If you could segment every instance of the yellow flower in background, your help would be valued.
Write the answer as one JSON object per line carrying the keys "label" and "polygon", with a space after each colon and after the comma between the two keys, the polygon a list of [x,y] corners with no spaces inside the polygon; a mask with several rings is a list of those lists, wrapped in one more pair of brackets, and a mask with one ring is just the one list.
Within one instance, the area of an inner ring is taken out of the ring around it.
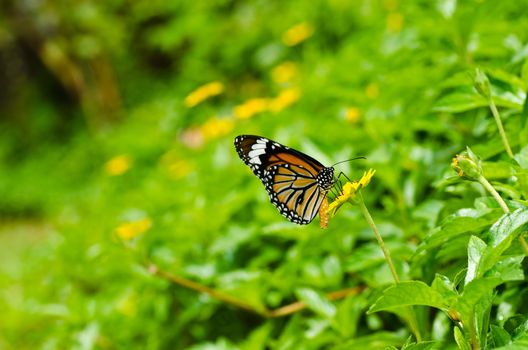
{"label": "yellow flower in background", "polygon": [[207,99],[214,96],[221,94],[224,90],[224,85],[218,81],[214,81],[207,84],[203,85],[199,87],[188,95],[185,99],[184,103],[186,107],[191,108],[197,105]]}
{"label": "yellow flower in background", "polygon": [[167,169],[170,176],[175,179],[179,179],[184,177],[188,175],[191,171],[192,167],[190,163],[182,159],[181,160],[177,160],[168,164],[168,168]]}
{"label": "yellow flower in background", "polygon": [[385,9],[389,11],[393,11],[397,10],[399,6],[399,2],[396,0],[386,0],[382,2]]}
{"label": "yellow flower in background", "polygon": [[366,88],[365,92],[366,96],[370,99],[374,99],[378,97],[379,95],[379,86],[375,83],[370,83]]}
{"label": "yellow flower in background", "polygon": [[283,34],[282,39],[283,43],[288,46],[294,46],[304,41],[312,35],[314,31],[313,26],[306,22],[302,22],[294,26],[289,29]]}
{"label": "yellow flower in background", "polygon": [[404,17],[400,13],[394,12],[393,13],[389,13],[386,24],[388,30],[395,33],[400,32],[403,26],[404,21]]}
{"label": "yellow flower in background", "polygon": [[291,88],[281,91],[280,94],[276,98],[272,99],[269,105],[269,109],[274,112],[280,112],[280,111],[296,102],[300,97],[300,93],[299,89],[295,88]]}
{"label": "yellow flower in background", "polygon": [[290,82],[298,75],[298,69],[296,64],[290,61],[288,61],[279,65],[272,70],[271,76],[273,81],[280,84]]}
{"label": "yellow flower in background", "polygon": [[152,221],[148,218],[143,219],[124,223],[119,226],[114,230],[117,236],[124,240],[129,240],[136,237],[141,234],[147,231],[152,225]]}
{"label": "yellow flower in background", "polygon": [[131,158],[127,155],[119,155],[107,161],[104,167],[104,170],[107,175],[114,176],[122,175],[130,169],[132,163]]}
{"label": "yellow flower in background", "polygon": [[345,109],[345,120],[350,123],[352,124],[356,124],[360,119],[360,117],[361,113],[359,108],[355,107],[349,107]]}
{"label": "yellow flower in background", "polygon": [[191,163],[186,160],[181,158],[180,154],[177,150],[173,149],[167,152],[162,156],[160,160],[160,164],[170,176],[174,179],[179,179],[184,177],[192,171],[193,167]]}
{"label": "yellow flower in background", "polygon": [[234,128],[234,123],[233,119],[229,118],[220,118],[215,116],[207,120],[201,127],[201,131],[203,136],[205,140],[223,136],[229,133]]}
{"label": "yellow flower in background", "polygon": [[334,216],[339,208],[345,203],[350,201],[354,201],[356,197],[356,193],[361,189],[366,187],[370,182],[375,172],[376,171],[372,169],[367,170],[360,179],[361,180],[356,181],[348,182],[344,184],[340,194],[328,207],[328,213]]}
{"label": "yellow flower in background", "polygon": [[137,313],[138,297],[135,291],[128,291],[119,299],[115,305],[116,309],[122,314],[129,317],[134,317]]}
{"label": "yellow flower in background", "polygon": [[235,107],[234,110],[235,117],[239,119],[248,119],[252,117],[252,116],[256,114],[267,110],[270,102],[268,98],[253,98],[248,100],[242,104]]}

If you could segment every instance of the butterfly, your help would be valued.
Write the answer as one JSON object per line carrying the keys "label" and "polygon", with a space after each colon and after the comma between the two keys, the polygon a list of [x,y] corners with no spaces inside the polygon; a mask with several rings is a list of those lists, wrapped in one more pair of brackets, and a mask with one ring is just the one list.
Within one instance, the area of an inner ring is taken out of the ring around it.
{"label": "butterfly", "polygon": [[240,135],[235,138],[234,143],[238,155],[244,162],[263,183],[269,195],[271,202],[285,218],[294,223],[304,225],[310,223],[316,215],[328,192],[335,183],[333,167],[326,167],[315,159],[303,153],[261,136],[249,135]]}

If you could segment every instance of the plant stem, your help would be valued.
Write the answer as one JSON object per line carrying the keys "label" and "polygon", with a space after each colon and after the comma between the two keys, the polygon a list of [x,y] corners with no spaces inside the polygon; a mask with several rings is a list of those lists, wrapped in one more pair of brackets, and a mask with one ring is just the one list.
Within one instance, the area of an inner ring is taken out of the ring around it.
{"label": "plant stem", "polygon": [[207,286],[198,283],[180,276],[178,276],[162,270],[156,265],[149,262],[148,267],[149,272],[162,278],[189,289],[206,294],[215,299],[248,311],[259,314],[263,316],[267,316],[266,310],[258,310],[253,306],[227,294],[215,290]]}
{"label": "plant stem", "polygon": [[[358,204],[361,211],[366,220],[373,231],[379,245],[382,250],[392,275],[394,280],[396,284],[400,284],[400,280],[398,276],[390,255],[389,250],[385,246],[384,242],[375,223],[368,210],[365,204],[360,190],[356,194],[358,200]],[[421,342],[421,336],[418,325],[415,312],[413,306],[407,308],[408,311],[409,325],[412,331],[416,338],[417,342]]]}
{"label": "plant stem", "polygon": [[502,198],[499,194],[483,175],[480,175],[478,179],[479,183],[493,196],[505,213],[509,213],[510,211],[508,207]]}
{"label": "plant stem", "polygon": [[505,150],[509,157],[513,159],[514,157],[507,138],[500,116],[492,97],[490,95],[488,103],[497,125]]}
{"label": "plant stem", "polygon": [[[150,273],[166,280],[170,282],[200,293],[204,293],[217,300],[236,307],[256,314],[266,318],[277,318],[286,316],[300,311],[306,308],[306,304],[302,301],[298,301],[272,310],[259,308],[238,299],[230,295],[220,292],[209,287],[182,277],[160,269],[156,264],[149,261],[145,264]],[[331,301],[342,299],[351,295],[356,295],[366,289],[362,286],[352,288],[348,288],[328,293],[326,297]]]}
{"label": "plant stem", "polygon": [[[505,214],[510,213],[510,210],[500,195],[484,176],[480,175],[478,179],[479,183],[493,196],[503,210]],[[521,244],[521,248],[522,248],[525,255],[528,256],[528,244],[525,239],[522,232],[519,236],[519,240]]]}
{"label": "plant stem", "polygon": [[391,258],[390,253],[386,247],[382,238],[368,210],[365,205],[360,190],[357,193],[357,198],[359,199],[358,203],[361,211],[367,222],[373,231],[379,245],[382,250],[390,270],[393,277],[395,283],[400,283],[400,281]]}

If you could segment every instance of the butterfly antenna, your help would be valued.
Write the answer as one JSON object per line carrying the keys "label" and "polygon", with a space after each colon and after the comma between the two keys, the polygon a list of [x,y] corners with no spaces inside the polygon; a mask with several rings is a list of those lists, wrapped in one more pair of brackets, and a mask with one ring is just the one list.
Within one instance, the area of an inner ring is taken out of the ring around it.
{"label": "butterfly antenna", "polygon": [[366,157],[362,156],[358,156],[360,157],[356,157],[351,159],[340,161],[330,166],[333,167],[336,165],[347,162],[360,159],[366,159]]}

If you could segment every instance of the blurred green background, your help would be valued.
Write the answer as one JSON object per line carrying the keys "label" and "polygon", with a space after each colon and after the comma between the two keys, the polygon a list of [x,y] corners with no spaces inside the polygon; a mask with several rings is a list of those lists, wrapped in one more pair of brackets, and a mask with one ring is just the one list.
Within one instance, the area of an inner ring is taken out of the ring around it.
{"label": "blurred green background", "polygon": [[[357,156],[368,158],[337,167],[354,179],[371,167],[377,171],[364,196],[404,279],[414,277],[429,283],[437,270],[452,276],[465,264],[465,250],[452,252],[449,259],[425,259],[418,266],[408,263],[417,245],[442,218],[460,208],[472,207],[475,198],[485,195],[477,185],[440,185],[451,174],[450,159],[468,145],[486,159],[500,160],[501,144],[493,119],[472,87],[469,73],[477,66],[485,67],[498,93],[508,135],[517,153],[528,136],[523,109],[527,81],[522,69],[528,55],[528,1],[405,1],[393,0],[263,1],[259,0],[157,1],[46,1],[8,1],[0,5],[0,308],[0,349],[308,349],[331,348],[344,344],[374,348],[403,345],[409,333],[396,315],[365,313],[381,288],[391,283],[389,271],[370,231],[356,207],[343,208],[324,231],[316,222],[303,227],[286,222],[269,202],[263,187],[236,155],[232,139],[239,134],[261,134],[307,153],[327,164]],[[268,320],[154,276],[142,265],[148,259],[165,270],[222,291],[258,308],[272,309],[298,300],[300,286],[324,293],[358,285],[368,291],[330,305],[331,312],[305,310],[286,317]],[[453,343],[447,318],[431,316],[437,326],[426,338]]]}

